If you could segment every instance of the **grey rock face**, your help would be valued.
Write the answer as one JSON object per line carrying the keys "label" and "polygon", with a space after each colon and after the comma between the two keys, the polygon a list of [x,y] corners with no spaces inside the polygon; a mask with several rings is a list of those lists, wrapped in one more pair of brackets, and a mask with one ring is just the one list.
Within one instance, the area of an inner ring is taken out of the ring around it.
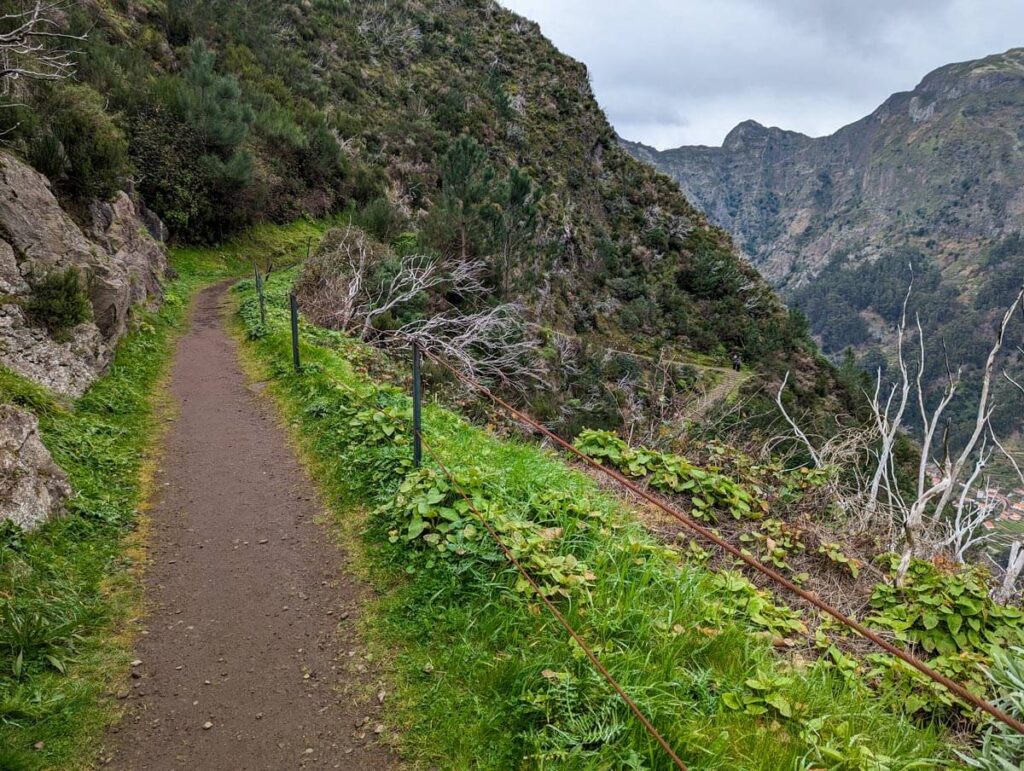
{"label": "grey rock face", "polygon": [[93,323],[82,324],[70,331],[69,340],[56,342],[45,329],[29,324],[20,306],[16,303],[0,304],[0,364],[25,377],[64,395],[76,397],[82,394],[109,362],[113,350]]}
{"label": "grey rock face", "polygon": [[23,295],[29,293],[29,287],[20,273],[13,249],[10,244],[0,238],[0,295]]}
{"label": "grey rock face", "polygon": [[[86,234],[61,208],[44,177],[11,155],[0,151],[0,364],[64,395],[79,396],[106,367],[118,340],[128,331],[134,308],[160,298],[161,280],[167,270],[165,248],[152,235],[153,229],[162,234],[163,227],[151,212],[143,212],[125,192],[109,203],[97,202],[92,207],[93,224]],[[55,341],[47,330],[32,325],[21,308],[31,296],[31,284],[52,272],[74,266],[87,283],[93,318],[71,330],[67,340]]]}
{"label": "grey rock face", "polygon": [[105,275],[91,287],[91,293],[95,320],[106,338],[118,338],[124,334],[131,308],[161,294],[161,281],[168,268],[163,246],[154,239],[131,198],[122,191],[112,203],[95,202],[92,209],[94,223],[91,234],[95,243],[101,245],[110,259]]}
{"label": "grey rock face", "polygon": [[834,255],[842,255],[852,262],[885,259],[897,244],[906,244],[921,251],[965,294],[976,289],[981,269],[964,270],[961,257],[978,255],[994,242],[1024,229],[1024,153],[1021,127],[1024,114],[1024,47],[980,60],[945,66],[927,75],[914,91],[895,94],[870,115],[825,137],[814,138],[748,121],[738,124],[719,147],[693,146],[663,151],[624,141],[627,151],[670,175],[711,220],[733,233],[737,244],[766,277],[786,295],[814,280]]}
{"label": "grey rock face", "polygon": [[11,405],[0,405],[0,521],[9,520],[30,531],[63,511],[64,502],[73,492],[65,474],[54,462],[39,435],[37,418],[30,413]]}

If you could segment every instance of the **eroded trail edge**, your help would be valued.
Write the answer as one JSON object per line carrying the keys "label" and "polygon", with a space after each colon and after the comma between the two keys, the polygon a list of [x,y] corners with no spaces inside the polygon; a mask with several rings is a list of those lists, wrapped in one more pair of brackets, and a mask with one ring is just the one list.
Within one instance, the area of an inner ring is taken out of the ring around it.
{"label": "eroded trail edge", "polygon": [[128,688],[117,695],[128,700],[128,715],[110,734],[106,766],[123,769],[272,769],[297,768],[384,769],[397,765],[381,740],[379,690],[353,626],[367,589],[343,570],[345,556],[315,520],[323,509],[270,407],[246,384],[234,341],[223,327],[222,308],[226,288],[221,285],[204,290],[197,298],[191,327],[178,345],[169,388],[178,409],[156,478],[146,590],[148,611],[136,648],[137,661]]}

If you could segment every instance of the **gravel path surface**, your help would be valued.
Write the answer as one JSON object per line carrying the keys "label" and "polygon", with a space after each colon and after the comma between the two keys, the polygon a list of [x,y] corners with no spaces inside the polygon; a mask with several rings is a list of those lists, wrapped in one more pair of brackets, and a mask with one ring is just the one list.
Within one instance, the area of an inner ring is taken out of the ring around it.
{"label": "gravel path surface", "polygon": [[398,767],[395,758],[379,740],[387,734],[378,717],[386,695],[352,627],[368,590],[343,570],[345,556],[315,520],[322,509],[269,403],[248,386],[238,360],[236,344],[223,326],[222,307],[225,286],[207,289],[198,296],[190,329],[179,343],[169,389],[179,409],[169,435],[156,481],[146,585],[147,609],[129,687],[117,695],[128,701],[128,715],[109,735],[105,766],[120,769],[382,769]]}

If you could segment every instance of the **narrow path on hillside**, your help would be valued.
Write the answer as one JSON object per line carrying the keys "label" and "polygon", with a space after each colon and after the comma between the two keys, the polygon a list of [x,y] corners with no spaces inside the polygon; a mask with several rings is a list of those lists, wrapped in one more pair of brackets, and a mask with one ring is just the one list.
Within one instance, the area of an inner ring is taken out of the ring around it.
{"label": "narrow path on hillside", "polygon": [[710,410],[739,391],[742,386],[754,373],[748,372],[738,372],[733,370],[721,368],[705,368],[714,369],[719,373],[719,381],[705,393],[696,398],[684,411],[684,415],[688,420],[695,421],[703,420]]}
{"label": "narrow path on hillside", "polygon": [[109,735],[106,766],[135,771],[145,769],[384,769],[397,765],[380,741],[378,685],[353,628],[366,588],[342,571],[344,555],[315,520],[321,512],[316,496],[268,405],[248,387],[237,357],[236,345],[223,326],[224,286],[204,290],[197,299],[191,328],[179,344],[169,387],[178,408],[156,481],[146,585],[147,607],[129,687],[117,696],[128,701],[128,715]]}

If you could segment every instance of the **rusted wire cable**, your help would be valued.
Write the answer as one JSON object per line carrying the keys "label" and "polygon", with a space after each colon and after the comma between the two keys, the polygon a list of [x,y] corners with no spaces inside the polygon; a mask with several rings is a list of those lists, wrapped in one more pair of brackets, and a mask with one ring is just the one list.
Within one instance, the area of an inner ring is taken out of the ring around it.
{"label": "rusted wire cable", "polygon": [[987,701],[977,696],[958,683],[936,671],[915,656],[892,644],[879,635],[764,564],[689,517],[633,483],[616,470],[605,466],[544,426],[493,393],[485,386],[469,378],[431,352],[424,350],[423,354],[451,373],[466,386],[480,393],[510,413],[521,422],[541,433],[556,444],[679,521],[690,529],[775,582],[912,667],[959,697],[1023,735],[1024,723]]}
{"label": "rusted wire cable", "polygon": [[540,587],[530,573],[514,555],[491,524],[475,506],[472,499],[461,486],[437,454],[422,437],[421,432],[420,441],[423,448],[442,470],[458,493],[467,503],[470,508],[509,561],[529,584],[541,601],[578,645],[601,675],[617,693],[649,734],[667,754],[681,771],[687,771],[687,767],[674,751],[657,729],[598,658],[576,630],[572,626],[558,608],[545,596]]}

